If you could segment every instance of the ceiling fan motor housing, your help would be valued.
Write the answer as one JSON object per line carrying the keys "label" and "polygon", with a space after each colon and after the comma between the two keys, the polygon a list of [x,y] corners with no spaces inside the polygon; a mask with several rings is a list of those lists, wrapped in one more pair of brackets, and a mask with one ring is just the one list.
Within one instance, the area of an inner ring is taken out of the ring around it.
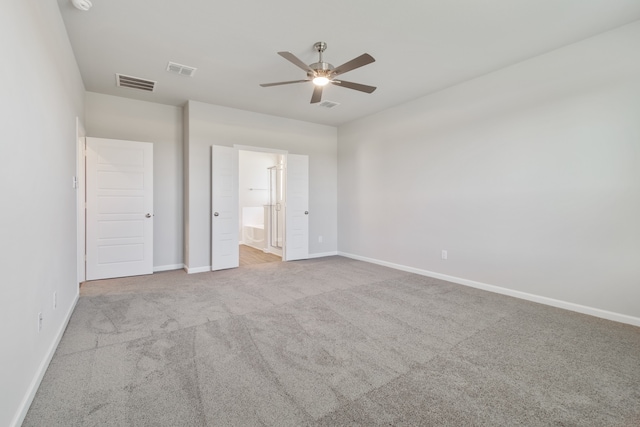
{"label": "ceiling fan motor housing", "polygon": [[317,76],[323,76],[327,77],[334,68],[332,64],[325,62],[317,62],[309,65],[309,68],[315,71],[315,75],[309,71],[307,74],[310,78]]}
{"label": "ceiling fan motor housing", "polygon": [[309,72],[308,75],[310,78],[314,77],[328,77],[330,73],[334,68],[333,65],[323,61],[322,54],[327,48],[327,44],[324,42],[318,42],[314,44],[314,49],[318,52],[319,56],[319,61],[315,63],[309,65],[309,69],[310,68],[316,72],[314,73]]}

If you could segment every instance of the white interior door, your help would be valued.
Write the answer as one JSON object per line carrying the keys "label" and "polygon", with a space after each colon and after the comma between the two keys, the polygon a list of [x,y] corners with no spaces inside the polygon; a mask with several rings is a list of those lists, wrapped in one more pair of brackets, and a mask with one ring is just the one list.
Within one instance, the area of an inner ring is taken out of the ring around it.
{"label": "white interior door", "polygon": [[289,261],[308,258],[309,250],[309,241],[308,222],[309,214],[308,210],[309,198],[309,158],[305,155],[298,155],[288,154],[286,168],[286,210],[284,260]]}
{"label": "white interior door", "polygon": [[76,210],[77,214],[76,218],[77,226],[77,280],[79,284],[86,280],[86,201],[85,180],[86,166],[85,157],[86,150],[85,141],[85,133],[84,128],[78,117],[76,117],[77,155],[76,176],[74,180],[74,187],[76,190]]}
{"label": "white interior door", "polygon": [[153,273],[153,144],[139,142],[92,138],[87,137],[86,142],[86,219],[86,253],[87,257],[86,274],[88,280],[149,274]]}
{"label": "white interior door", "polygon": [[211,267],[213,271],[222,269],[235,268],[239,266],[239,225],[238,174],[238,150],[234,148],[214,145],[212,149],[212,210],[212,228],[212,251]]}

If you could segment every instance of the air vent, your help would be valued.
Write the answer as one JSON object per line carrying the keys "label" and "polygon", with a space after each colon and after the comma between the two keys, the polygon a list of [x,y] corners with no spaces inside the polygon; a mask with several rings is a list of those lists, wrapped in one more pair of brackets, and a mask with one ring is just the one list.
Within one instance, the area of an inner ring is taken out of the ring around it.
{"label": "air vent", "polygon": [[167,71],[178,74],[186,76],[191,77],[194,75],[197,68],[191,67],[184,65],[172,62],[169,62],[167,67]]}
{"label": "air vent", "polygon": [[319,107],[328,108],[332,108],[337,106],[340,105],[339,103],[327,100],[324,101],[318,104]]}
{"label": "air vent", "polygon": [[157,82],[144,79],[136,77],[128,76],[116,73],[116,80],[117,86],[147,91],[153,92],[155,88]]}

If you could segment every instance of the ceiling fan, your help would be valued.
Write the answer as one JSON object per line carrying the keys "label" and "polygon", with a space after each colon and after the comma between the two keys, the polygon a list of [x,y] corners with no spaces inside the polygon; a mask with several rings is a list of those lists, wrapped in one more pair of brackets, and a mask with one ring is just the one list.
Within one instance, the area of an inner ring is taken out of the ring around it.
{"label": "ceiling fan", "polygon": [[323,61],[323,53],[327,47],[326,42],[318,42],[314,44],[314,49],[319,53],[319,61],[315,63],[307,65],[290,52],[278,52],[278,54],[303,70],[307,72],[307,79],[303,80],[288,81],[271,83],[260,84],[260,86],[265,87],[298,83],[311,82],[315,85],[311,100],[312,105],[321,101],[323,88],[329,83],[338,86],[363,92],[370,93],[376,90],[376,87],[342,80],[337,80],[336,77],[347,72],[371,63],[375,61],[373,57],[366,53],[359,56],[335,68],[332,64]]}

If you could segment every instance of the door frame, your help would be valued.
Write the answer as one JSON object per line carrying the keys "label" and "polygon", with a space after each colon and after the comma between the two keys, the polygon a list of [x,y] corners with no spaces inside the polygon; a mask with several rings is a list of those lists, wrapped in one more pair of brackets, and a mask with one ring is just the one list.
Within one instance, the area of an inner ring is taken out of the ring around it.
{"label": "door frame", "polygon": [[[250,146],[237,144],[234,144],[233,147],[238,151],[244,151],[261,152],[273,154],[282,155],[285,157],[285,183],[286,181],[286,171],[287,159],[289,154],[288,150],[283,150],[270,148]],[[287,189],[285,184],[285,228],[283,245],[282,254],[282,261],[285,262],[287,261],[286,254],[286,228],[287,218],[289,214],[287,208]]]}

